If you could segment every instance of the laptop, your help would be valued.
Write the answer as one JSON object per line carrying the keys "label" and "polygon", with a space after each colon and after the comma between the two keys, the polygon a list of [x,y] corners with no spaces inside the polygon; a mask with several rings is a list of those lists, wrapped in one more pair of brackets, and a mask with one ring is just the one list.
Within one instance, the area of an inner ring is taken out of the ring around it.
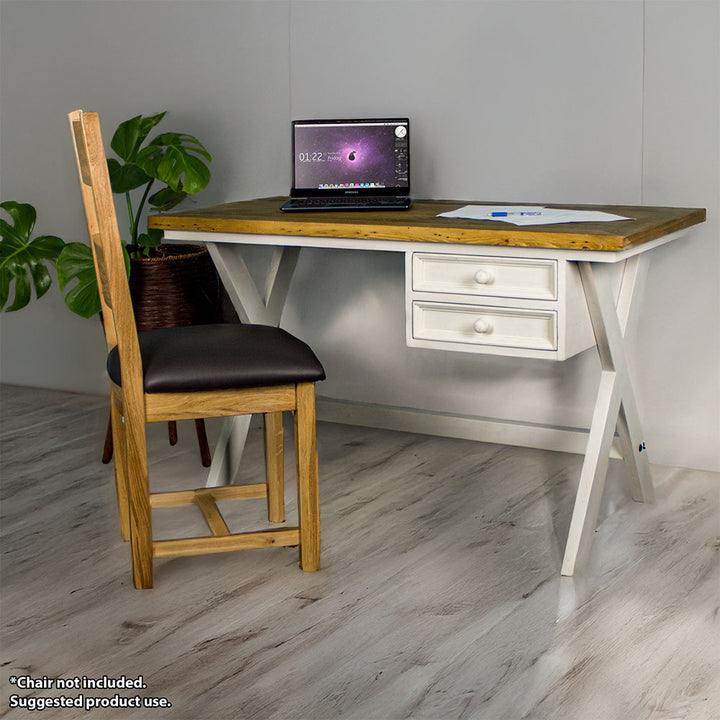
{"label": "laptop", "polygon": [[290,199],[280,208],[287,212],[338,210],[405,210],[411,207],[410,197],[409,118],[394,118],[389,119],[321,120],[298,120],[292,122],[293,178]]}

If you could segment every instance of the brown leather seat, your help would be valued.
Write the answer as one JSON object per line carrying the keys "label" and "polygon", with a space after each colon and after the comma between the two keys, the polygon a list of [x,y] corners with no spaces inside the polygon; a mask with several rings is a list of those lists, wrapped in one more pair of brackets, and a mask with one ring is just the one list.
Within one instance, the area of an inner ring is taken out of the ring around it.
{"label": "brown leather seat", "polygon": [[[298,382],[315,382],[325,379],[324,368],[308,345],[280,328],[260,325],[215,324],[151,330],[138,333],[143,370],[143,381],[145,393],[156,393],[269,386]],[[122,385],[119,353],[116,346],[108,355],[107,368],[111,380],[118,385]]]}

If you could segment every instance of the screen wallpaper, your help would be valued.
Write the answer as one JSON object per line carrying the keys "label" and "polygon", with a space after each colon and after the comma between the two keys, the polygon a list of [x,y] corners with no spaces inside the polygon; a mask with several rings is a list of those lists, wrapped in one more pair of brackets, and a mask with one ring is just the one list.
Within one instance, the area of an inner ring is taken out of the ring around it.
{"label": "screen wallpaper", "polygon": [[295,125],[295,184],[296,188],[330,189],[356,187],[362,188],[407,186],[407,145],[406,130],[397,130],[397,123],[370,125],[353,124],[343,125]]}

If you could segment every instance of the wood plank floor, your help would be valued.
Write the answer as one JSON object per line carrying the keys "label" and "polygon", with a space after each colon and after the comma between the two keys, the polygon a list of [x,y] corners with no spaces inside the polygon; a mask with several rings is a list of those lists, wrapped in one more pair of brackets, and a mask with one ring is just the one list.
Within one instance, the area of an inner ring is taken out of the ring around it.
{"label": "wood plank floor", "polygon": [[[137,592],[132,585],[128,549],[119,538],[111,467],[99,463],[107,416],[106,398],[5,386],[2,390],[2,718],[28,718],[29,708],[9,706],[50,697],[167,698],[170,708],[47,708],[44,718],[178,718],[198,720],[392,720],[397,719],[708,720],[720,718],[719,565],[720,478],[713,473],[653,467],[659,502],[648,506],[630,500],[620,462],[612,462],[590,566],[574,578],[560,578],[559,571],[581,457],[558,453],[320,423],[318,429],[323,530],[323,570],[307,575],[298,570],[296,549],[286,548],[157,561],[154,590]],[[162,425],[149,428],[153,483],[159,489],[175,478],[183,488],[203,483],[192,423],[183,423],[178,446],[170,448]],[[135,678],[141,674],[146,689],[21,689],[10,678]],[[240,482],[258,481],[262,472],[261,434],[254,425]],[[157,528],[163,533],[183,524],[204,527],[198,511],[158,510]],[[264,501],[246,501],[228,517],[249,527],[263,522]],[[291,520],[295,509],[291,451],[286,494]]]}

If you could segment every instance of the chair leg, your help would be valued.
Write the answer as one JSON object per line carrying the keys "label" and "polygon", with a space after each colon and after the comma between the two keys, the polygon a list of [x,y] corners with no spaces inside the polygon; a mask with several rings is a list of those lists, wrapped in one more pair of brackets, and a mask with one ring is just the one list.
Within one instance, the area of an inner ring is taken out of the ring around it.
{"label": "chair leg", "polygon": [[178,438],[177,429],[177,423],[174,421],[168,421],[168,428],[169,444],[173,447],[177,442]]}
{"label": "chair leg", "polygon": [[128,422],[126,410],[125,437],[125,444],[127,456],[127,472],[130,518],[130,530],[134,585],[138,589],[148,589],[153,587],[153,562],[152,527],[144,418],[139,418],[133,422]]}
{"label": "chair leg", "polygon": [[265,452],[268,514],[268,521],[277,523],[284,522],[285,518],[284,495],[284,467],[282,411],[264,414]]}
{"label": "chair leg", "polygon": [[298,496],[298,514],[300,541],[300,568],[306,572],[320,570],[320,525],[318,475],[315,426],[316,426],[315,409],[314,383],[300,383],[296,386],[297,400],[297,408],[295,414],[295,431],[296,445],[295,450],[297,470]]}
{"label": "chair leg", "polygon": [[125,449],[125,437],[123,417],[115,401],[114,392],[111,398],[110,427],[112,444],[120,450],[114,453],[114,463],[113,467],[117,498],[121,537],[126,542],[130,540],[129,504],[127,480],[127,459]]}
{"label": "chair leg", "polygon": [[212,463],[212,459],[209,447],[204,420],[205,419],[195,419],[195,424],[202,465],[205,467],[210,467]]}

